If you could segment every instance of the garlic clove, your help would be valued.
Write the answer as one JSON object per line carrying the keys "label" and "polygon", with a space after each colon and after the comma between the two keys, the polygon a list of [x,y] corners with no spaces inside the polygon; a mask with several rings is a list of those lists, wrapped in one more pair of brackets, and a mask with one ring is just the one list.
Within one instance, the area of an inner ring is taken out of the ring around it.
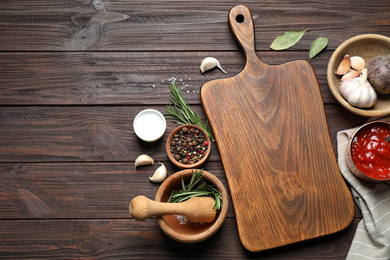
{"label": "garlic clove", "polygon": [[154,173],[152,177],[149,177],[150,180],[155,183],[159,183],[163,181],[164,181],[167,176],[167,170],[164,164],[160,163],[161,165]]}
{"label": "garlic clove", "polygon": [[149,156],[145,154],[141,154],[143,155],[138,156],[135,162],[134,170],[136,170],[136,167],[142,165],[151,165],[149,164],[153,165],[154,164],[154,160]]}
{"label": "garlic clove", "polygon": [[349,55],[345,55],[341,62],[340,63],[336,71],[334,72],[338,75],[343,75],[347,73],[350,69],[351,64],[350,57]]}
{"label": "garlic clove", "polygon": [[345,74],[341,77],[341,82],[342,82],[348,79],[356,78],[360,76],[360,72],[356,71],[352,69],[347,73]]}
{"label": "garlic clove", "polygon": [[227,72],[223,70],[218,60],[212,57],[207,57],[201,62],[200,69],[202,73],[203,73],[208,70],[210,70],[216,67],[217,67],[223,72],[226,74],[227,74]]}
{"label": "garlic clove", "polygon": [[349,58],[351,59],[350,60],[351,66],[352,68],[357,71],[361,71],[365,68],[366,64],[364,59],[362,57],[358,56],[353,56]]}

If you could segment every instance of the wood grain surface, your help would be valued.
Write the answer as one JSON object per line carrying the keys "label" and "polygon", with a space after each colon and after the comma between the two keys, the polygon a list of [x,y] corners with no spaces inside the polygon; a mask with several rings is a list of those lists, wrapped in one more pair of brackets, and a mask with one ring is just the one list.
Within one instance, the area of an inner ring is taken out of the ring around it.
{"label": "wood grain surface", "polygon": [[[227,78],[237,74],[242,70],[245,63],[243,56],[238,52],[198,52],[170,52],[97,52],[0,52],[0,105],[11,105],[15,104],[30,105],[113,105],[117,104],[128,105],[165,105],[170,97],[168,86],[172,79],[176,78],[179,87],[184,87],[183,95],[189,104],[200,104],[200,88],[203,83],[218,78]],[[335,99],[329,90],[326,78],[326,68],[330,55],[320,55],[310,62],[315,68],[325,103],[334,103]],[[281,52],[265,52],[258,52],[264,62],[271,65],[276,65],[295,60],[308,59],[308,53],[291,51]],[[199,65],[205,56],[216,56],[227,71],[227,75],[215,70],[202,74],[200,72]]]}
{"label": "wood grain surface", "polygon": [[[240,73],[244,69],[245,59],[238,49],[229,30],[227,13],[238,2],[230,0],[164,1],[62,0],[15,0],[1,2],[0,15],[0,259],[216,259],[345,259],[357,226],[363,215],[355,205],[355,217],[350,227],[339,233],[259,253],[251,253],[243,247],[239,239],[234,209],[231,204],[224,225],[211,239],[197,244],[182,244],[168,238],[159,228],[154,218],[139,223],[128,215],[128,202],[140,194],[153,198],[159,186],[148,179],[159,165],[139,167],[134,172],[134,159],[143,152],[167,166],[169,175],[177,171],[169,162],[164,149],[166,137],[177,126],[168,120],[168,131],[158,143],[144,143],[135,137],[132,127],[134,116],[143,109],[152,108],[164,112],[169,99],[168,85],[175,77],[178,86],[183,87],[183,95],[202,119],[207,119],[201,103],[200,93],[201,85],[212,80],[229,78]],[[252,12],[255,31],[256,52],[267,65],[278,65],[297,60],[308,60],[315,70],[322,95],[333,148],[336,153],[336,132],[364,123],[368,118],[355,115],[342,108],[331,95],[326,78],[326,66],[334,50],[346,39],[364,33],[376,33],[390,36],[389,1],[296,1],[244,1]],[[310,28],[298,44],[285,51],[276,52],[269,49],[270,44],[280,34],[289,30],[302,30]],[[209,161],[204,166],[206,170],[216,175],[228,190],[228,184],[217,145],[214,145]],[[199,68],[201,60],[209,55],[217,58],[228,74],[213,69],[201,75]],[[309,46],[316,37],[328,37],[329,43],[325,50],[309,61]]]}
{"label": "wood grain surface", "polygon": [[240,74],[231,78],[208,82],[203,85],[201,91],[202,102],[216,138],[230,189],[241,241],[248,250],[256,252],[294,243],[337,232],[347,227],[352,220],[354,212],[352,197],[339,171],[330,138],[321,96],[315,74],[310,64],[305,61],[295,61],[273,67],[262,62],[255,53],[253,24],[250,11],[246,6],[237,5],[229,13],[229,23],[233,34],[240,45],[246,58],[246,66]]}
{"label": "wood grain surface", "polygon": [[322,255],[324,259],[344,259],[354,234],[353,229],[356,229],[357,221],[352,224],[351,229],[342,232],[337,236],[331,236],[320,239],[315,242],[310,241],[304,245],[299,244],[289,247],[282,248],[277,251],[272,251],[260,254],[254,254],[244,251],[238,239],[230,239],[238,236],[234,218],[227,218],[222,228],[211,239],[195,244],[183,244],[167,238],[158,226],[154,218],[144,222],[140,222],[132,219],[72,219],[66,220],[60,219],[52,220],[44,219],[40,221],[29,220],[17,221],[4,220],[0,222],[0,234],[2,241],[0,252],[3,258],[29,258],[52,259],[54,255],[56,259],[78,259],[82,258],[95,259],[101,258],[122,259],[170,259],[174,258],[197,259],[201,258],[214,259],[219,257],[226,259],[275,258],[275,254],[279,259],[302,259],[302,256],[309,259],[320,259]]}
{"label": "wood grain surface", "polygon": [[[4,25],[0,31],[0,49],[7,51],[66,51],[97,50],[116,51],[120,50],[133,51],[185,51],[189,50],[212,51],[237,50],[230,36],[226,14],[237,2],[233,1],[217,0],[181,1],[166,0],[162,1],[105,1],[101,0],[79,1],[62,1],[36,0],[32,6],[27,0],[14,0],[2,5],[0,24]],[[262,37],[256,40],[260,43],[257,50],[267,50],[273,39],[278,35],[288,30],[302,30],[311,28],[312,39],[306,37],[291,50],[306,51],[315,38],[326,35],[329,39],[329,48],[334,49],[344,40],[362,33],[372,31],[390,35],[388,16],[389,6],[387,1],[377,1],[370,4],[364,1],[340,1],[336,0],[324,1],[262,1],[256,2],[244,0],[243,4],[247,3],[254,15],[256,34],[261,33]]]}

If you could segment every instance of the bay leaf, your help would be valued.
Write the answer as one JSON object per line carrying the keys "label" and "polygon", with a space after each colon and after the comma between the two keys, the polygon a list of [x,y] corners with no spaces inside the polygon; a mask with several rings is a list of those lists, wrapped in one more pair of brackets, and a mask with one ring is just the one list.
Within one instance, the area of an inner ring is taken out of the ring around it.
{"label": "bay leaf", "polygon": [[289,31],[282,34],[277,37],[272,43],[270,47],[271,49],[276,50],[284,50],[289,48],[294,45],[301,39],[305,32],[309,30],[310,29],[305,29],[307,30],[299,31]]}
{"label": "bay leaf", "polygon": [[310,53],[310,59],[312,59],[314,57],[326,47],[328,43],[328,39],[324,37],[319,37],[313,41],[311,45],[309,55]]}

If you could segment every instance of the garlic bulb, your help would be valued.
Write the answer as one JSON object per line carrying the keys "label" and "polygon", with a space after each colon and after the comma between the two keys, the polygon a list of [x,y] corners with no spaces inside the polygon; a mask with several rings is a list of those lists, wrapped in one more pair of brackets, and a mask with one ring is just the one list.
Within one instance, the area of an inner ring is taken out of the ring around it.
{"label": "garlic bulb", "polygon": [[164,164],[160,163],[161,165],[155,172],[152,177],[149,177],[149,178],[152,182],[159,183],[163,181],[167,176],[167,170]]}
{"label": "garlic bulb", "polygon": [[138,156],[135,162],[134,170],[136,170],[136,167],[140,165],[147,165],[151,164],[152,165],[154,164],[154,160],[149,156],[145,154],[141,154],[143,155]]}
{"label": "garlic bulb", "polygon": [[214,68],[217,67],[223,72],[226,74],[227,74],[227,72],[223,70],[218,60],[212,57],[208,57],[204,59],[203,59],[202,63],[201,61],[200,69],[203,74],[206,71]]}
{"label": "garlic bulb", "polygon": [[353,106],[363,108],[367,108],[371,107],[376,103],[377,99],[377,94],[373,88],[367,80],[367,68],[363,69],[360,77],[345,80],[341,82],[340,87],[340,92],[343,97]]}

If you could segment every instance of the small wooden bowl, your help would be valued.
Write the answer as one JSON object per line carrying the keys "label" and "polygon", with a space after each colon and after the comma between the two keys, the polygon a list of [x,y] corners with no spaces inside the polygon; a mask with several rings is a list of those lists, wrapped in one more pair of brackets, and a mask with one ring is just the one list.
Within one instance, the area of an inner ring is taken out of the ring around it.
{"label": "small wooden bowl", "polygon": [[[226,189],[219,179],[212,174],[206,171],[203,171],[203,177],[207,182],[211,183],[220,191],[222,198],[222,209],[218,212],[215,220],[211,223],[197,223],[195,228],[186,225],[180,225],[178,219],[171,216],[160,216],[156,218],[158,223],[158,224],[165,234],[177,241],[184,243],[195,243],[203,241],[215,234],[222,226],[226,217],[228,209],[228,197]],[[181,180],[183,177],[186,184],[191,178],[192,174],[195,169],[185,169],[187,170],[182,170],[168,177],[162,184],[158,190],[154,201],[167,202],[172,191],[176,189],[181,189]]]}
{"label": "small wooden bowl", "polygon": [[381,121],[373,121],[368,123],[367,123],[358,128],[352,135],[348,136],[349,138],[349,142],[348,144],[346,153],[345,158],[346,163],[350,171],[357,177],[365,181],[376,183],[381,182],[385,182],[390,180],[390,178],[386,179],[378,179],[368,176],[364,173],[358,169],[353,160],[352,155],[352,144],[354,137],[358,134],[360,130],[371,125],[379,123],[381,124],[390,125],[390,123],[389,122]]}
{"label": "small wooden bowl", "polygon": [[381,94],[378,94],[378,99],[376,104],[371,108],[360,108],[352,106],[342,96],[339,91],[340,77],[335,74],[335,72],[344,56],[347,54],[351,56],[361,56],[367,63],[372,57],[390,54],[390,38],[382,35],[374,34],[363,34],[351,38],[342,43],[333,53],[329,61],[327,69],[327,76],[328,84],[332,93],[339,103],[348,110],[356,114],[367,117],[382,116],[390,114],[390,94],[385,95]]}
{"label": "small wooden bowl", "polygon": [[[166,152],[171,162],[177,167],[181,169],[191,169],[198,168],[204,164],[207,160],[210,154],[211,150],[211,144],[210,139],[206,132],[200,127],[195,125],[189,124],[185,125],[183,125],[178,127],[172,131],[168,138],[166,145]],[[206,153],[200,161],[196,163],[192,164],[185,164],[177,161],[172,154],[170,150],[170,145],[175,135],[180,132],[180,131],[183,127],[192,128],[194,128],[200,131],[205,137],[208,144]]]}

